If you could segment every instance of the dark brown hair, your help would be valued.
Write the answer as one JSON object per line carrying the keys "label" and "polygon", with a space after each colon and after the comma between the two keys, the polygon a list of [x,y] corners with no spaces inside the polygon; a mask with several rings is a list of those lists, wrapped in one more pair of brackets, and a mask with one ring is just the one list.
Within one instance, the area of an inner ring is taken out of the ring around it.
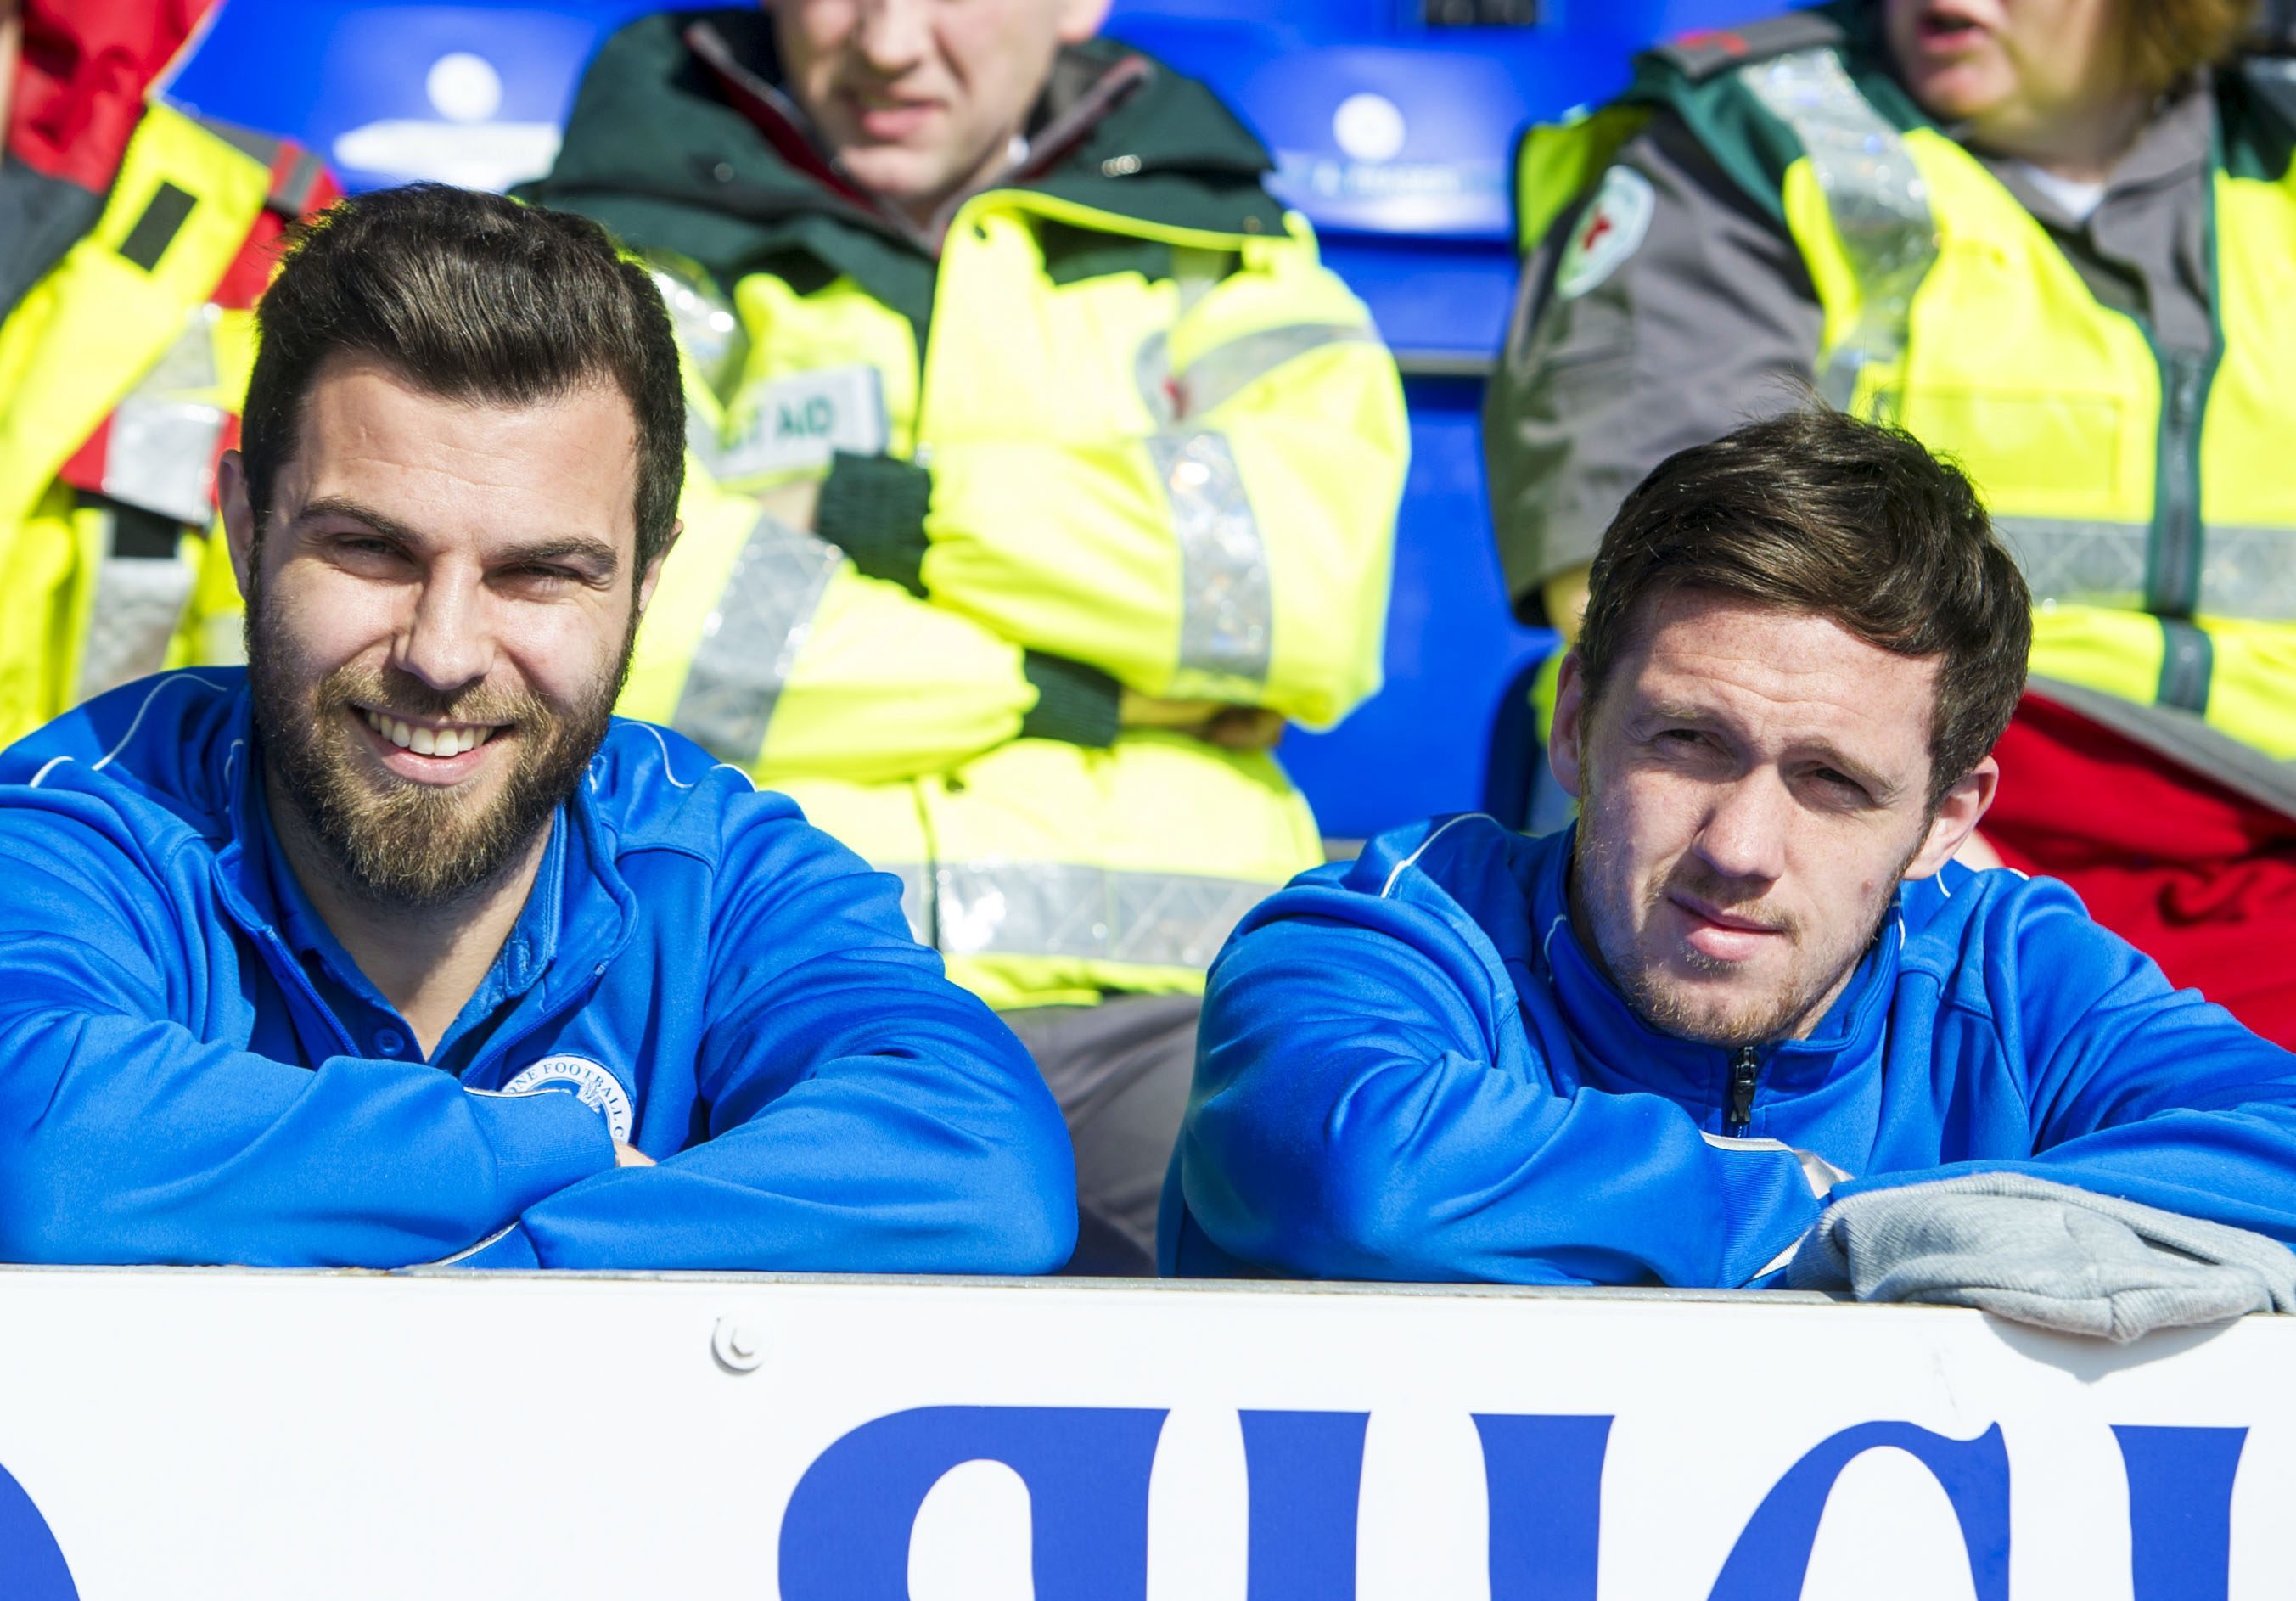
{"label": "dark brown hair", "polygon": [[2121,24],[2131,78],[2139,87],[2156,93],[2166,90],[2195,70],[2229,56],[2256,20],[2259,9],[2256,0],[2120,0]]}
{"label": "dark brown hair", "polygon": [[643,268],[623,259],[602,228],[586,218],[520,204],[496,195],[423,183],[340,201],[295,234],[283,267],[259,303],[260,341],[243,415],[242,445],[251,505],[259,530],[270,506],[276,475],[294,455],[301,404],[323,364],[340,354],[378,358],[423,391],[458,400],[526,406],[558,398],[587,382],[611,383],[631,404],[637,443],[636,577],[670,540],[685,472],[685,406],[674,332],[659,291]]}
{"label": "dark brown hair", "polygon": [[1695,589],[1829,619],[1861,640],[1904,657],[1942,659],[1929,738],[1932,807],[1988,754],[2005,727],[2023,687],[2031,631],[2030,591],[1965,476],[1904,431],[1813,406],[1759,422],[1666,459],[1630,493],[1607,530],[1592,567],[1589,598],[1578,651],[1589,712],[1653,599],[1677,589]]}

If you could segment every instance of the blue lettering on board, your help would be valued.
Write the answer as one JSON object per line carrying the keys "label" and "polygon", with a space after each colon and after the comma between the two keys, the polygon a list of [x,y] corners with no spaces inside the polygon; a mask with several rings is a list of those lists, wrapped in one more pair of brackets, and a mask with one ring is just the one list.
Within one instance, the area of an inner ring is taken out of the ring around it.
{"label": "blue lettering on board", "polygon": [[1240,1414],[1247,1466],[1248,1507],[1248,1601],[1351,1601],[1355,1595],[1357,1531],[1367,1412],[1244,1411]]}
{"label": "blue lettering on board", "polygon": [[[1011,1467],[1029,1493],[1032,1575],[1037,1601],[1145,1601],[1149,1482],[1167,1412],[1144,1408],[945,1407],[909,1410],[871,1420],[840,1438],[808,1467],[790,1499],[782,1525],[778,1572],[784,1601],[906,1601],[910,1538],[919,1509],[939,1480],[962,1464],[987,1459]],[[1870,1422],[1840,1431],[1805,1453],[1767,1492],[1733,1545],[1708,1601],[1792,1601],[1801,1594],[1825,1507],[1843,1470],[1868,1450],[1898,1449],[1919,1460],[1944,1490],[1956,1519],[1977,1601],[2007,1601],[2010,1543],[2009,1459],[2000,1425],[1964,1441],[1903,1422]],[[1611,1416],[1477,1414],[1488,1507],[1491,1601],[1597,1601],[1602,1490]],[[1352,1601],[1359,1501],[1368,1413],[1248,1410],[1241,1412],[1248,1493],[1248,1601]],[[2227,1601],[2232,1497],[2245,1429],[2113,1426],[2128,1475],[2133,1601]],[[71,1580],[44,1521],[18,1485],[0,1470],[0,1556],[13,1566],[11,1601],[78,1601]]]}
{"label": "blue lettering on board", "polygon": [[1167,1412],[1160,1409],[971,1407],[909,1409],[863,1424],[834,1442],[806,1470],[784,1513],[779,1548],[779,1583],[784,1601],[907,1601],[909,1539],[918,1511],[934,1485],[956,1466],[983,1460],[1004,1464],[1023,1481],[1030,1500],[1032,1582],[1037,1601],[1145,1601],[1149,1477]]}
{"label": "blue lettering on board", "polygon": [[1595,1601],[1597,1595],[1601,1481],[1612,1417],[1606,1416],[1477,1415],[1472,1417],[1482,1442],[1489,1523],[1488,1570],[1492,1601]]}
{"label": "blue lettering on board", "polygon": [[2229,1580],[2231,1499],[2246,1429],[2114,1425],[2128,1483],[2133,1601],[2226,1601]]}
{"label": "blue lettering on board", "polygon": [[43,1515],[15,1478],[0,1467],[0,1592],[11,1601],[78,1601],[78,1590],[59,1546]]}
{"label": "blue lettering on board", "polygon": [[1839,1475],[1856,1457],[1877,1448],[1902,1449],[1926,1466],[1945,1491],[1959,1523],[1977,1601],[2007,1601],[2010,1531],[2008,1457],[1999,1424],[1964,1442],[1902,1422],[1875,1422],[1841,1430],[1806,1453],[1765,1497],[1740,1536],[1710,1595],[1709,1601],[1795,1601],[1800,1596],[1823,1512]]}

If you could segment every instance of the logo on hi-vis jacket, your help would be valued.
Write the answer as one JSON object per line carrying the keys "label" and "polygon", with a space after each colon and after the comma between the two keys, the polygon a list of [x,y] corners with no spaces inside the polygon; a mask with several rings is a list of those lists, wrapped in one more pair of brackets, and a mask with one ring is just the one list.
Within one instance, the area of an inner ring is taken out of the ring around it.
{"label": "logo on hi-vis jacket", "polygon": [[608,1069],[596,1062],[575,1055],[548,1056],[525,1068],[502,1088],[501,1094],[516,1095],[561,1088],[572,1090],[584,1104],[604,1115],[614,1140],[627,1143],[633,1129],[633,1110],[627,1090]]}
{"label": "logo on hi-vis jacket", "polygon": [[1607,171],[1594,198],[1582,215],[1562,254],[1554,281],[1554,296],[1566,300],[1583,295],[1603,283],[1640,248],[1647,234],[1655,207],[1654,193],[1649,180],[1636,169],[1616,165]]}

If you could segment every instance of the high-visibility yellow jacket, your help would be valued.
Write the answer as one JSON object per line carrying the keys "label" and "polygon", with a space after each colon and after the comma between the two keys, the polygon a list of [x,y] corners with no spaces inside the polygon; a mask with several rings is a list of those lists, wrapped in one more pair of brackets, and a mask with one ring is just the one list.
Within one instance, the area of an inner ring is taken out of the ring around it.
{"label": "high-visibility yellow jacket", "polygon": [[[89,695],[161,667],[196,571],[199,544],[212,518],[215,462],[232,442],[252,356],[251,300],[266,263],[256,247],[328,190],[319,164],[293,147],[152,103],[144,111],[107,194],[84,192],[86,227],[45,242],[37,229],[0,242],[0,278],[29,284],[0,319],[0,744],[9,742]],[[48,185],[45,215],[67,214],[81,199],[63,182],[16,169],[10,181]],[[28,259],[46,243],[49,259]]]}
{"label": "high-visibility yellow jacket", "polygon": [[[1223,750],[1187,733],[1119,730],[1119,694],[1271,709],[1306,725],[1330,726],[1378,686],[1393,528],[1407,447],[1398,377],[1363,307],[1321,263],[1308,228],[1264,193],[1265,154],[1203,89],[1110,44],[1064,53],[1033,134],[1034,159],[961,206],[939,239],[921,236],[812,161],[775,89],[768,22],[756,9],[644,20],[610,41],[585,80],[557,168],[528,198],[594,216],[656,265],[686,351],[692,447],[684,531],[646,615],[621,711],[670,725],[803,804],[809,817],[906,883],[913,926],[947,956],[951,974],[998,1006],[1094,1001],[1105,990],[1189,991],[1239,915],[1323,853],[1311,813],[1271,754]],[[819,481],[812,530],[759,511],[793,481]]]}
{"label": "high-visibility yellow jacket", "polygon": [[1890,75],[1866,7],[1834,4],[1651,53],[1623,100],[1564,127],[1536,130],[1524,143],[1519,173],[1525,240],[1539,238],[1655,108],[1678,117],[1736,186],[1792,238],[1816,289],[1824,323],[1814,371],[1834,403],[1897,422],[1968,471],[2022,565],[2038,602],[2031,671],[2144,707],[2182,710],[2275,759],[2296,758],[2296,479],[2284,469],[2286,420],[2296,382],[2296,77],[2286,61],[2246,60],[2213,75],[2217,152],[2210,185],[2215,349],[2193,354],[2164,348],[2144,320],[2100,302],[2045,228],[1976,158],[1929,120]]}

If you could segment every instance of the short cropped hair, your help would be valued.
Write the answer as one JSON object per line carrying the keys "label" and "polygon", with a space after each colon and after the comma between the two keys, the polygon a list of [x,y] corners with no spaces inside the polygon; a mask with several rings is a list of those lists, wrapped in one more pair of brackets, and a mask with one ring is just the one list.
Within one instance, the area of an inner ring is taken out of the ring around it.
{"label": "short cropped hair", "polygon": [[1630,493],[1605,533],[1591,570],[1589,598],[1578,653],[1590,712],[1644,615],[1645,603],[1675,590],[1697,590],[1831,620],[1859,639],[1903,657],[1941,660],[1929,736],[1932,809],[1988,754],[2006,727],[2023,689],[2031,632],[2030,590],[1965,476],[1901,430],[1859,421],[1815,406],[1764,420],[1666,459]]}
{"label": "short cropped hair", "polygon": [[2258,18],[2258,0],[2119,0],[2130,76],[2139,86],[2155,93],[2165,91],[2196,70],[2229,57]]}
{"label": "short cropped hair", "polygon": [[277,474],[293,457],[302,404],[322,365],[340,354],[373,357],[425,392],[461,401],[525,406],[557,398],[587,383],[611,384],[632,406],[636,431],[636,571],[640,576],[671,539],[685,471],[685,405],[673,326],[658,289],[644,269],[622,259],[604,231],[589,219],[436,184],[419,184],[341,201],[294,234],[282,270],[259,302],[260,341],[242,418],[242,446],[250,503],[258,530],[269,511]]}

